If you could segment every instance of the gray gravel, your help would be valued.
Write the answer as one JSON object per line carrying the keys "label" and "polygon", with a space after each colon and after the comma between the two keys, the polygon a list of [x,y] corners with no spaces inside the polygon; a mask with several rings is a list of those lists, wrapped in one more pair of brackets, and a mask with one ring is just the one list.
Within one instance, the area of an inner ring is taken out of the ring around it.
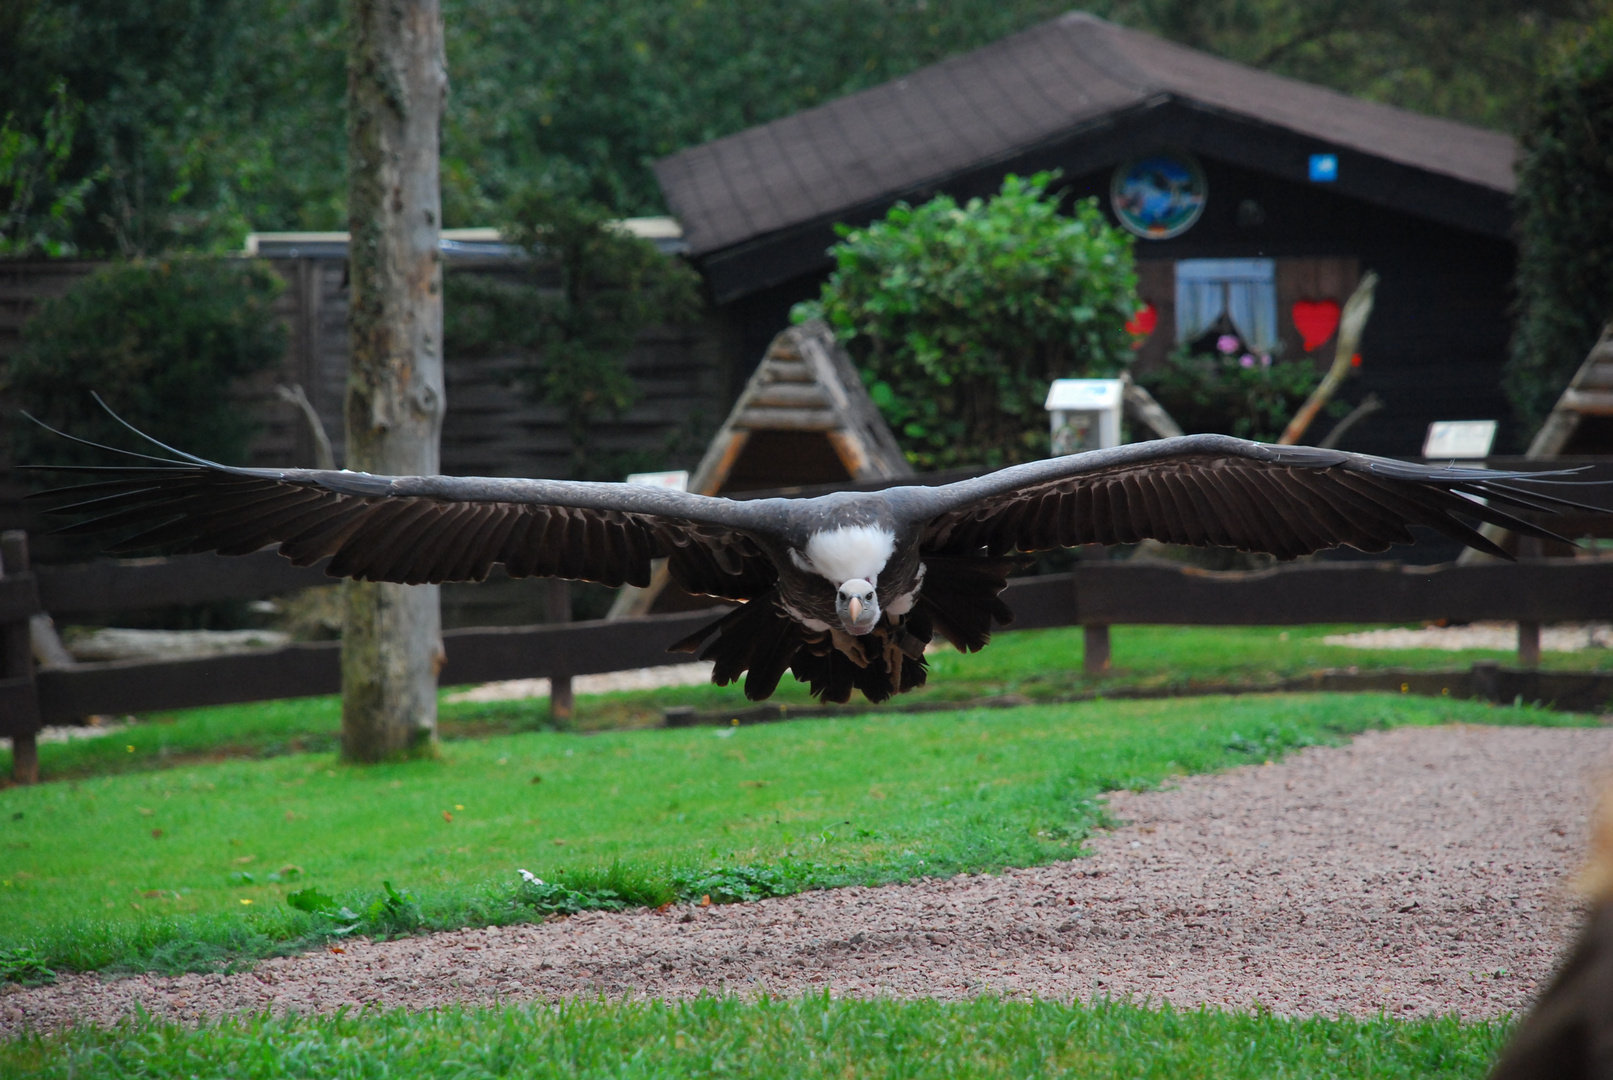
{"label": "gray gravel", "polygon": [[105,1024],[141,1008],[156,1016],[193,1020],[240,1010],[320,1012],[362,1004],[412,1007],[583,994],[685,996],[706,991],[960,997],[989,992],[1066,999],[1108,995],[1247,1008],[1258,1004],[1279,1014],[1440,1014],[1492,1017],[1524,1008],[1574,931],[1581,910],[1567,886],[1584,846],[1590,800],[1613,745],[1609,730],[1455,727],[1370,733],[1343,749],[1311,749],[1284,762],[1182,780],[1167,791],[1112,796],[1111,808],[1127,825],[1091,841],[1092,857],[1033,869],[880,888],[841,889],[736,906],[577,916],[536,926],[469,930],[269,961],[241,975],[109,978],[85,974],[0,998],[0,1034],[85,1020]]}

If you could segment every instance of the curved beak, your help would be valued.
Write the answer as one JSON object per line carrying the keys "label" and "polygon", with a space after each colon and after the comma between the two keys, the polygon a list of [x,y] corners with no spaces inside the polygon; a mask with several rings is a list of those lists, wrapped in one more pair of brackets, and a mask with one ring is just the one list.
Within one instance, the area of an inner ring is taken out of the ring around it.
{"label": "curved beak", "polygon": [[853,622],[859,621],[864,605],[860,598],[853,596],[847,602],[847,608]]}

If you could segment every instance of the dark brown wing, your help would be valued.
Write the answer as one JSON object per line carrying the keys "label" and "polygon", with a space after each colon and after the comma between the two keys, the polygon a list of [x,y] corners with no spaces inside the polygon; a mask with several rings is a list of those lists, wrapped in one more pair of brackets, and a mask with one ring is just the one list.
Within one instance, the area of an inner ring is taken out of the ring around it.
{"label": "dark brown wing", "polygon": [[57,503],[53,512],[86,516],[62,532],[125,534],[108,552],[116,555],[147,552],[244,554],[271,545],[301,566],[328,558],[330,575],[413,584],[483,580],[496,562],[504,564],[512,576],[555,576],[616,585],[649,583],[652,558],[668,557],[671,575],[688,591],[740,600],[771,589],[777,574],[745,525],[758,526],[755,510],[729,501],[630,485],[491,478],[393,477],[315,470],[259,470],[190,464],[120,470],[114,478],[40,495]]}
{"label": "dark brown wing", "polygon": [[924,521],[921,544],[926,551],[956,553],[984,550],[994,555],[1095,543],[1134,543],[1144,540],[1265,552],[1285,560],[1342,544],[1373,552],[1414,539],[1409,527],[1420,524],[1489,554],[1505,554],[1468,523],[1487,521],[1527,535],[1561,539],[1502,508],[1545,512],[1584,507],[1518,484],[1529,475],[1423,466],[1332,450],[1270,446],[1222,436],[1199,435],[1138,444],[1011,467],[982,477],[932,489],[907,488],[889,493],[902,512]]}

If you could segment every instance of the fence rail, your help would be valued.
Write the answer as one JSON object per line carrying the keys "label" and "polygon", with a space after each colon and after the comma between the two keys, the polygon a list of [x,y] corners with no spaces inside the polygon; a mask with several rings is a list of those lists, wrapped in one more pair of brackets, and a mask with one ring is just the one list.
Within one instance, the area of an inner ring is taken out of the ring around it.
{"label": "fence rail", "polygon": [[[34,572],[42,609],[57,618],[104,613],[261,598],[334,583],[323,571],[325,563],[299,568],[270,548],[244,556],[232,557],[208,554],[124,561],[106,559],[75,565],[38,567]],[[4,597],[0,594],[0,611],[4,610]]]}
{"label": "fence rail", "polygon": [[[1562,559],[1513,564],[1431,567],[1355,562],[1297,564],[1259,572],[1208,572],[1157,564],[1083,563],[1067,573],[1011,581],[1003,597],[1016,614],[1013,630],[1082,625],[1087,631],[1083,663],[1090,672],[1108,664],[1108,627],[1115,624],[1218,625],[1295,625],[1338,622],[1387,623],[1433,620],[1517,620],[1525,659],[1541,623],[1613,617],[1613,560]],[[269,552],[232,560],[210,555],[28,571],[25,542],[8,533],[6,569],[0,572],[0,668],[0,734],[13,737],[18,778],[40,724],[96,714],[150,711],[332,693],[340,689],[338,643],[297,644],[274,650],[183,660],[88,663],[34,672],[26,654],[28,619],[37,613],[69,614],[263,596],[330,581],[318,568],[298,568]],[[679,662],[665,647],[717,616],[715,610],[631,619],[446,632],[444,686],[540,676],[558,679]]]}
{"label": "fence rail", "polygon": [[[277,649],[162,661],[113,661],[40,671],[37,676],[40,715],[47,721],[94,714],[145,712],[335,693],[340,689],[339,642],[299,643]],[[667,653],[667,646],[715,618],[720,609],[627,620],[449,631],[443,634],[446,662],[438,681],[447,686],[524,678],[573,676],[649,667],[688,659]]]}

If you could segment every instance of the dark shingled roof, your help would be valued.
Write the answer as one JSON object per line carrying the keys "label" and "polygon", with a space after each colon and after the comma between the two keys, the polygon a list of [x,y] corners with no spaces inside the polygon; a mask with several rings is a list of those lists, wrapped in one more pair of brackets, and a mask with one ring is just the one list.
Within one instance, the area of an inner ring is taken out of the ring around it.
{"label": "dark shingled roof", "polygon": [[1513,192],[1516,143],[1509,136],[1368,101],[1243,66],[1075,11],[905,77],[673,155],[655,164],[660,184],[696,257],[931,184],[994,160],[1002,160],[1120,112],[1178,99],[1504,195]]}

